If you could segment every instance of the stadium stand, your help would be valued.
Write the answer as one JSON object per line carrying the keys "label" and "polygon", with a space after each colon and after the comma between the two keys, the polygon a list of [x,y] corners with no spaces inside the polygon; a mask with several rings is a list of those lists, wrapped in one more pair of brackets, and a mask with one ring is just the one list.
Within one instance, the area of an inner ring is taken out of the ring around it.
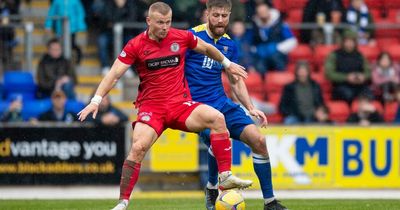
{"label": "stadium stand", "polygon": [[347,119],[350,114],[350,109],[347,103],[343,101],[328,101],[326,104],[330,111],[330,119],[333,121],[338,123],[342,123],[346,122]]}

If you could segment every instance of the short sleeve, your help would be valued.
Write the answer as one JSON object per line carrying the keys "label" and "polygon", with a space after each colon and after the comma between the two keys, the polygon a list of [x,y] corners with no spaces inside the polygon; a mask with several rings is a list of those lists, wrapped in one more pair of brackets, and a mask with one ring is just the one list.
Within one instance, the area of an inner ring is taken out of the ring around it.
{"label": "short sleeve", "polygon": [[132,41],[129,41],[125,46],[121,53],[119,54],[118,59],[125,64],[130,65],[131,65],[135,62],[136,58],[136,56],[135,52],[137,52],[137,48],[136,50]]}
{"label": "short sleeve", "polygon": [[188,47],[191,49],[193,49],[197,46],[198,40],[197,36],[195,36],[191,31],[187,31],[188,36],[187,37],[188,40],[187,40],[189,44],[188,43]]}

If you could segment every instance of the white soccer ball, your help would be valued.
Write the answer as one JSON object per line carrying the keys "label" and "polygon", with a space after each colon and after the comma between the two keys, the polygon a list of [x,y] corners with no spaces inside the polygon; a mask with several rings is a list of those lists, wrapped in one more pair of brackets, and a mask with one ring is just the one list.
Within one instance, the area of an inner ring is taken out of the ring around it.
{"label": "white soccer ball", "polygon": [[219,196],[218,196],[215,204],[216,210],[245,210],[245,204],[244,200],[242,196],[238,191],[234,190],[228,190],[221,192]]}

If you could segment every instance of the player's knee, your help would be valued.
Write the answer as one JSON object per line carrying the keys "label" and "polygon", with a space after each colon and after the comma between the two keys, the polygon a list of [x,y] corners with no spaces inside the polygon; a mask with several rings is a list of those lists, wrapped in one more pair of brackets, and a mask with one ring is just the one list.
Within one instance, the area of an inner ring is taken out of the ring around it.
{"label": "player's knee", "polygon": [[213,122],[213,126],[215,130],[222,130],[226,129],[225,118],[223,114],[221,113],[216,113]]}
{"label": "player's knee", "polygon": [[147,147],[142,144],[138,142],[132,144],[131,150],[129,155],[132,156],[133,159],[135,159],[135,161],[141,162],[145,155],[147,151]]}
{"label": "player's knee", "polygon": [[260,135],[259,135],[252,141],[252,145],[250,145],[253,152],[253,153],[265,156],[268,156],[268,153],[266,143],[266,138],[264,136]]}

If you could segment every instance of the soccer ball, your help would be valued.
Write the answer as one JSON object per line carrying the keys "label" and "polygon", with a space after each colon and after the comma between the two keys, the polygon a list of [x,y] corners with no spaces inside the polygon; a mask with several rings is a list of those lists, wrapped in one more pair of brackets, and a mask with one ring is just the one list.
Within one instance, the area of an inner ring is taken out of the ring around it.
{"label": "soccer ball", "polygon": [[218,196],[215,204],[216,210],[245,210],[245,204],[244,200],[242,196],[238,191],[234,190],[227,190],[225,191],[224,191]]}

